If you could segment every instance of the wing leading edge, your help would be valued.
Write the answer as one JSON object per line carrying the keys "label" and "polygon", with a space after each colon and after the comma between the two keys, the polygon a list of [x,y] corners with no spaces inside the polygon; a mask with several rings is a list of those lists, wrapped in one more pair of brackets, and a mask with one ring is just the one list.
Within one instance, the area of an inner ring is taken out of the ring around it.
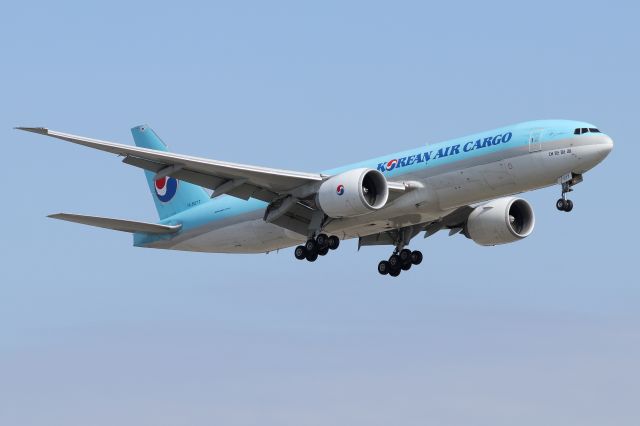
{"label": "wing leading edge", "polygon": [[323,181],[323,177],[319,174],[276,169],[213,160],[137,147],[89,138],[55,131],[46,128],[36,127],[17,127],[17,129],[60,139],[125,157],[123,162],[154,172],[161,176],[170,175],[177,179],[193,183],[213,190],[215,195],[226,193],[246,200],[251,197],[270,202],[305,185]]}

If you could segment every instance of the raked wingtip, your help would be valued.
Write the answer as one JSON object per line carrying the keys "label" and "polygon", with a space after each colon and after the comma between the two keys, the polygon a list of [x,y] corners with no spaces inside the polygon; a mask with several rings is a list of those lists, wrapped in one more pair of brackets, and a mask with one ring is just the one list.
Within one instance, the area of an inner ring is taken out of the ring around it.
{"label": "raked wingtip", "polygon": [[48,129],[43,127],[27,127],[17,126],[19,127],[14,127],[14,129],[24,131],[41,134],[45,134],[45,136],[48,132]]}

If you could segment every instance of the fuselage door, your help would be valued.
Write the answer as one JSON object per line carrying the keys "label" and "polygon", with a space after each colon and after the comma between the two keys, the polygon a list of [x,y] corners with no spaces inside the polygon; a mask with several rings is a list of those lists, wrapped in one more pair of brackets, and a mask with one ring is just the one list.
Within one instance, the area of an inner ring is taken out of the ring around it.
{"label": "fuselage door", "polygon": [[529,142],[529,152],[536,152],[541,151],[541,136],[544,129],[535,129],[530,133]]}

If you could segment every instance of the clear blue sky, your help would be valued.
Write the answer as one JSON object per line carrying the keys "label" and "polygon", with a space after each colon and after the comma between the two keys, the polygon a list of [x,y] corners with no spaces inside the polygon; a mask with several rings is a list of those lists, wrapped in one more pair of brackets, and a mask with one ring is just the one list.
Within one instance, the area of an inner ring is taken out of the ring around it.
{"label": "clear blue sky", "polygon": [[[3,233],[0,254],[0,424],[5,425],[420,425],[637,425],[640,418],[640,290],[638,286],[638,129],[640,89],[638,6],[632,2],[348,2],[172,2],[172,6],[114,1],[96,5],[86,2],[10,2],[3,6],[0,29],[0,118]],[[141,171],[125,165],[111,155],[12,130],[16,125],[36,125],[131,144],[131,126],[148,122],[175,151],[224,160],[314,172],[365,158],[525,120],[566,117],[593,122],[615,139],[614,151],[574,192],[575,211],[568,215],[555,211],[558,187],[525,195],[535,208],[538,223],[532,237],[512,245],[484,249],[459,236],[438,235],[412,244],[426,255],[423,264],[395,281],[378,276],[375,266],[389,248],[365,248],[357,254],[355,242],[344,242],[339,252],[313,264],[295,261],[291,251],[247,256],[183,253],[132,248],[129,235],[50,220],[45,215],[63,211],[155,221],[155,210]]]}

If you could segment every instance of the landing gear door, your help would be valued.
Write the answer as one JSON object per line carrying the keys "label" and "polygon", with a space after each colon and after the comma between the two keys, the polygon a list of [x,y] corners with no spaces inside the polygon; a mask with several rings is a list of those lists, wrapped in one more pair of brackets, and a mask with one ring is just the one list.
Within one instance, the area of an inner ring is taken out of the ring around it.
{"label": "landing gear door", "polygon": [[541,151],[541,137],[543,130],[544,129],[535,129],[530,133],[529,142],[529,152],[536,152]]}

